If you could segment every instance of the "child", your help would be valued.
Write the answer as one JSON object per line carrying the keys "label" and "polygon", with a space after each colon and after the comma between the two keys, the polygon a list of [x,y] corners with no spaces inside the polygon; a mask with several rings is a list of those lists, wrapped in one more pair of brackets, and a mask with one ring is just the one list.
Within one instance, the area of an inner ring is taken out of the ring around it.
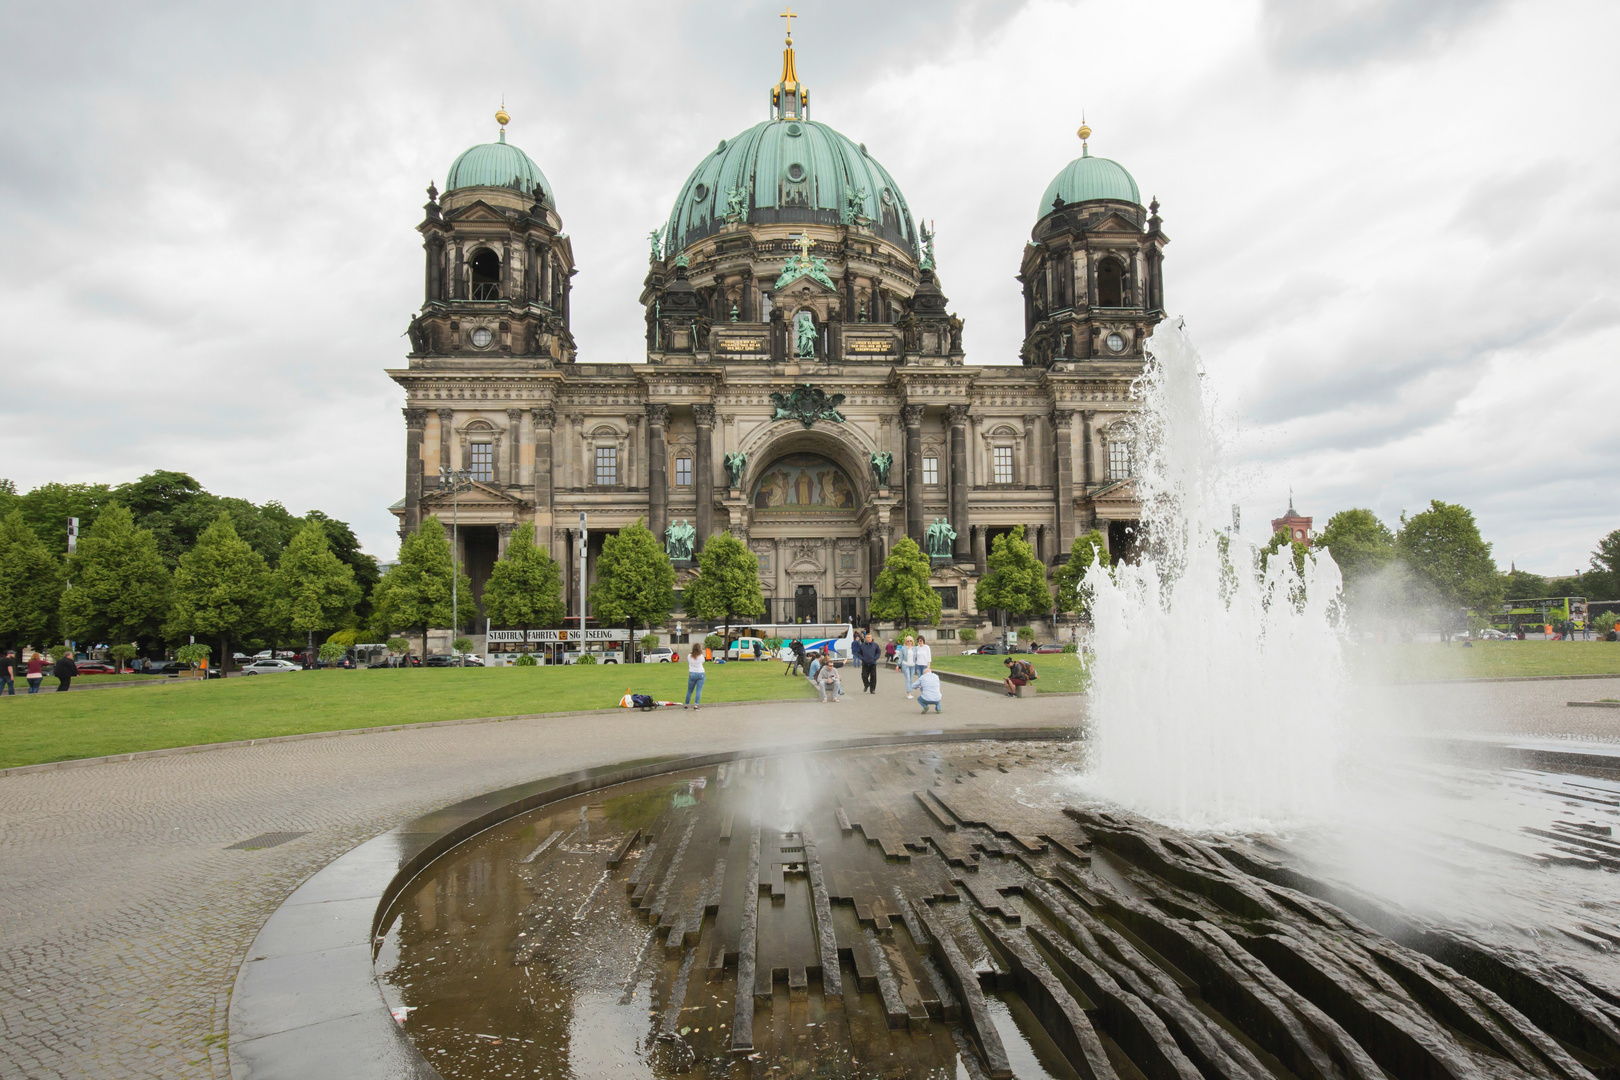
{"label": "child", "polygon": [[917,698],[922,707],[922,712],[926,714],[930,705],[934,707],[936,714],[941,713],[941,681],[938,675],[932,671],[931,667],[926,667],[915,682]]}

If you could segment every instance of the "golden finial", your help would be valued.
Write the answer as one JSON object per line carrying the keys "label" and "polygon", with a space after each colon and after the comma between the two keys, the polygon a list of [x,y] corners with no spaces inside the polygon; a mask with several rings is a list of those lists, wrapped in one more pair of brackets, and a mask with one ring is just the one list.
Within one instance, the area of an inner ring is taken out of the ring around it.
{"label": "golden finial", "polygon": [[791,28],[792,30],[792,19],[798,16],[791,11],[791,6],[789,5],[784,12],[778,16],[787,20],[787,31],[786,44],[792,46]]}
{"label": "golden finial", "polygon": [[505,110],[504,106],[495,113],[495,118],[500,126],[504,128],[510,121],[510,114]]}
{"label": "golden finial", "polygon": [[1082,123],[1077,132],[1078,137],[1082,140],[1082,156],[1089,156],[1089,149],[1087,142],[1092,130],[1086,122],[1084,111],[1082,113]]}

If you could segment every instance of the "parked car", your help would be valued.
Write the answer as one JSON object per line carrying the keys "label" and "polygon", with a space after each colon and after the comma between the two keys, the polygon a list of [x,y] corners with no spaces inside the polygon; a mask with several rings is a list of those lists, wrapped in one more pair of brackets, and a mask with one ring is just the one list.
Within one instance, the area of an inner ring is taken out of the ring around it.
{"label": "parked car", "polygon": [[991,642],[982,645],[971,651],[973,654],[982,655],[997,655],[1004,654],[1008,651],[1002,643],[996,642]]}
{"label": "parked car", "polygon": [[285,660],[267,658],[263,659],[256,659],[242,667],[242,674],[251,675],[266,673],[275,673],[292,672],[301,670],[299,665]]}
{"label": "parked car", "polygon": [[671,646],[659,646],[644,651],[641,656],[641,663],[673,663],[679,660],[679,651]]}
{"label": "parked car", "polygon": [[190,671],[192,667],[190,663],[174,660],[155,660],[150,662],[150,667],[144,672],[155,675],[174,676]]}
{"label": "parked car", "polygon": [[79,675],[102,674],[115,674],[119,671],[115,666],[101,661],[91,660],[76,661],[76,665]]}
{"label": "parked car", "polygon": [[1038,644],[1034,647],[1033,652],[1037,654],[1059,654],[1063,652],[1064,648],[1063,644],[1055,642]]}
{"label": "parked car", "polygon": [[1513,635],[1495,628],[1486,628],[1479,632],[1479,637],[1483,640],[1514,640]]}

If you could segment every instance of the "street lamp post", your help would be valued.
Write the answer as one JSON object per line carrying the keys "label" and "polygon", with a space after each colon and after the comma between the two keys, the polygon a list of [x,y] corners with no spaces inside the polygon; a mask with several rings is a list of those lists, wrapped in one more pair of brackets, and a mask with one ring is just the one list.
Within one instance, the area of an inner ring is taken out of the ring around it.
{"label": "street lamp post", "polygon": [[[449,487],[452,495],[452,649],[459,633],[459,627],[457,585],[459,577],[458,512],[458,496],[463,487],[470,484],[471,476],[469,469],[451,470],[447,468],[440,468],[440,488]],[[460,657],[460,666],[465,666],[465,658]],[[424,654],[427,647],[424,639]]]}
{"label": "street lamp post", "polygon": [[586,614],[586,588],[588,545],[587,512],[579,511],[579,556],[578,560],[580,580],[579,585],[579,614],[580,636],[579,646],[581,659],[583,657],[585,646]]}

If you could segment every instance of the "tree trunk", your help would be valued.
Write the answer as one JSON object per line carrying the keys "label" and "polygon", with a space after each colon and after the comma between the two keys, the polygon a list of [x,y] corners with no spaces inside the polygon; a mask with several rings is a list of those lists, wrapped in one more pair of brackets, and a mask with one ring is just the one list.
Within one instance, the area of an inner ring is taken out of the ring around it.
{"label": "tree trunk", "polygon": [[229,668],[229,655],[228,645],[229,637],[227,633],[222,633],[220,637],[220,653],[217,666],[220,672],[220,677],[223,678],[228,674]]}

